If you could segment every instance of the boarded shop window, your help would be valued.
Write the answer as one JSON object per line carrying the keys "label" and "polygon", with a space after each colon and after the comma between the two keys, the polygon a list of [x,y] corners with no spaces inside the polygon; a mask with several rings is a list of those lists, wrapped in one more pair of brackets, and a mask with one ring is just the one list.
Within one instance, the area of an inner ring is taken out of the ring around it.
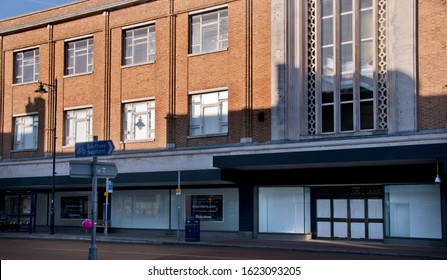
{"label": "boarded shop window", "polygon": [[386,235],[392,237],[419,238],[429,238],[442,239],[441,197],[439,185],[432,185],[394,185],[385,187],[385,194],[386,206],[385,210],[386,224]]}

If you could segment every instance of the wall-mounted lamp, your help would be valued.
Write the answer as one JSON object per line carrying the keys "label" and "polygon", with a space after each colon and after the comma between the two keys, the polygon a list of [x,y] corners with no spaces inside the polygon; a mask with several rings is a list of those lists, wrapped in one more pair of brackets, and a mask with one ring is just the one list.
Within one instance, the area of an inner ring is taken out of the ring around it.
{"label": "wall-mounted lamp", "polygon": [[436,166],[437,170],[437,174],[434,181],[436,184],[440,184],[441,183],[441,179],[439,175],[439,162],[437,159]]}

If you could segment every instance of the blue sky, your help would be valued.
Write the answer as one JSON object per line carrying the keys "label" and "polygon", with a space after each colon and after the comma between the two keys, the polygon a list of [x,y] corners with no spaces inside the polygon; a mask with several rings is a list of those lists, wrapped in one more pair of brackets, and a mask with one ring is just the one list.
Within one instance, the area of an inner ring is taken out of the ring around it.
{"label": "blue sky", "polygon": [[39,10],[50,8],[59,5],[76,1],[74,0],[0,0],[0,19],[2,19],[14,16],[21,14]]}

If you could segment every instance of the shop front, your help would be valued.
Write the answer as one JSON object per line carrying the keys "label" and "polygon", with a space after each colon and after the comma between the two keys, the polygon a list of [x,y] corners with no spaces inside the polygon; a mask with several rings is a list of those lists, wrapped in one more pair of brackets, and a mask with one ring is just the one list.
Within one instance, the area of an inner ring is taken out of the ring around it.
{"label": "shop front", "polygon": [[[445,157],[447,152],[445,144],[345,149],[335,150],[253,154],[245,154],[215,157],[213,165],[223,169],[223,179],[243,185],[253,185],[255,189],[254,195],[255,207],[253,227],[254,236],[260,238],[285,238],[337,240],[353,240],[387,242],[414,242],[444,244],[447,239],[447,204],[445,174]],[[441,181],[434,179],[441,176]]]}

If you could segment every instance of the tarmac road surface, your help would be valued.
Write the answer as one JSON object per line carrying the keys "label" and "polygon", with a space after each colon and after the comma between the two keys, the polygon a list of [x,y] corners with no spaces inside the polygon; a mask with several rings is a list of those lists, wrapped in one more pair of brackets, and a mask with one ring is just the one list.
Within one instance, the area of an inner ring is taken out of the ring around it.
{"label": "tarmac road surface", "polygon": [[[396,256],[383,255],[335,252],[311,252],[292,250],[286,250],[270,248],[244,248],[227,246],[197,246],[194,244],[144,244],[109,242],[97,242],[97,259],[100,260],[257,260],[369,260],[386,260],[396,259]],[[62,240],[40,239],[24,239],[0,238],[0,260],[87,260],[90,246],[90,242],[85,240]],[[411,256],[399,256],[398,260],[405,260],[420,259]]]}

